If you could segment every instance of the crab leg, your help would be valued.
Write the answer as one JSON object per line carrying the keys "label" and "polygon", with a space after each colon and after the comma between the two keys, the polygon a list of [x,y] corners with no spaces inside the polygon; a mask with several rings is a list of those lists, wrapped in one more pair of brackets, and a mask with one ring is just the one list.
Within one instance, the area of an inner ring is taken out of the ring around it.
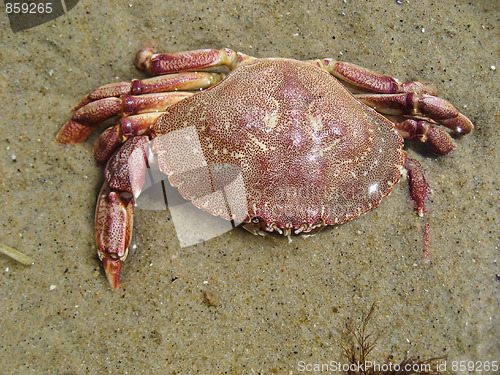
{"label": "crab leg", "polygon": [[192,92],[183,92],[177,90],[199,90],[213,86],[224,78],[225,74],[202,72],[183,72],[128,82],[121,82],[105,85],[93,91],[82,99],[73,109],[74,113],[72,118],[64,124],[57,135],[56,140],[59,144],[78,143],[83,142],[99,124],[116,115],[125,115],[162,110],[167,106],[171,105],[193,94]]}
{"label": "crab leg", "polygon": [[474,129],[470,120],[460,113],[452,104],[445,100],[435,96],[435,90],[420,81],[415,81],[400,83],[396,78],[375,72],[360,66],[327,58],[328,59],[313,60],[309,62],[323,69],[348,84],[354,91],[369,92],[373,94],[355,94],[357,99],[386,115],[402,115],[419,120],[427,119],[451,129],[459,134],[468,134]]}
{"label": "crab leg", "polygon": [[172,53],[155,54],[152,48],[147,48],[142,50],[137,54],[135,64],[139,69],[147,71],[153,75],[201,70],[214,67],[225,66],[233,70],[243,61],[248,60],[253,58],[247,55],[241,53],[237,53],[232,50],[225,48],[220,50],[210,49],[206,49]]}
{"label": "crab leg", "polygon": [[324,58],[326,59],[312,60],[308,61],[327,71],[331,74],[345,82],[351,86],[361,91],[367,92],[391,94],[396,93],[408,93],[412,92],[417,93],[435,94],[435,90],[421,81],[415,81],[400,83],[396,78],[382,74],[360,66],[350,63],[338,61],[330,58]]}
{"label": "crab leg", "polygon": [[422,217],[426,213],[425,204],[427,196],[432,192],[432,190],[427,182],[426,182],[422,168],[419,162],[413,159],[407,158],[405,162],[404,166],[408,172],[408,179],[411,199],[415,202],[415,210],[417,211],[418,215]]}
{"label": "crab leg", "polygon": [[167,107],[195,94],[191,92],[185,92],[177,91],[175,92],[155,93],[136,96],[130,95],[123,95],[118,98],[112,97],[96,100],[85,105],[76,111],[71,119],[63,125],[56,138],[56,141],[61,144],[76,143],[84,141],[96,127],[105,121],[115,116],[119,115],[123,116],[158,111],[163,111]]}
{"label": "crab leg", "polygon": [[57,143],[62,145],[65,144],[80,143],[86,140],[90,135],[100,124],[92,125],[84,125],[72,120],[68,120],[61,128],[58,133],[55,140]]}
{"label": "crab leg", "polygon": [[171,74],[143,79],[136,79],[129,82],[120,82],[108,84],[100,87],[96,89],[83,98],[72,110],[75,111],[89,103],[97,100],[112,97],[119,97],[123,95],[139,95],[153,93],[182,90],[195,90],[204,89],[213,86],[224,78],[225,74],[220,73],[198,72],[182,72],[184,73]]}
{"label": "crab leg", "polygon": [[[140,103],[137,109],[131,109],[128,102],[129,98],[135,98],[134,101],[147,101],[149,111],[155,110],[154,103],[159,107],[165,107],[183,99],[185,94],[176,90],[199,90],[213,86],[225,77],[223,73],[194,72],[198,70],[225,65],[231,70],[235,69],[241,63],[253,60],[253,57],[227,49],[218,50],[208,49],[166,54],[155,54],[151,48],[140,50],[136,58],[136,67],[147,71],[156,77],[128,82],[121,82],[109,84],[96,89],[86,96],[73,108],[74,112],[73,117],[62,126],[56,138],[57,142],[61,144],[78,143],[84,141],[99,124],[114,116],[142,113],[146,111]],[[163,93],[175,90],[170,95],[157,93]]]}
{"label": "crab leg", "polygon": [[107,163],[105,171],[105,182],[99,195],[96,210],[96,238],[98,255],[102,262],[110,285],[116,289],[120,284],[120,272],[122,263],[127,257],[131,238],[133,223],[133,213],[134,197],[138,196],[144,184],[147,161],[146,155],[150,139],[146,136],[138,136],[130,139],[119,149]]}
{"label": "crab leg", "polygon": [[355,94],[356,98],[366,104],[373,108],[378,112],[388,115],[402,115],[417,119],[429,119],[434,122],[444,126],[462,135],[470,133],[473,129],[473,125],[471,121],[457,110],[452,104],[444,99],[430,95],[425,94],[407,93],[401,93],[399,94]]}

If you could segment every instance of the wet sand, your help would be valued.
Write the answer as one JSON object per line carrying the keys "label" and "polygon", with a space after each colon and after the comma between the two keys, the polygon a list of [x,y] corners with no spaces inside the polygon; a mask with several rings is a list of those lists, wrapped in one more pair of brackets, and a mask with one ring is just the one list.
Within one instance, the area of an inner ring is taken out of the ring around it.
{"label": "wet sand", "polygon": [[[107,373],[298,374],[304,366],[334,361],[346,363],[341,347],[347,321],[356,322],[377,302],[370,327],[383,333],[370,358],[379,363],[391,355],[396,363],[407,355],[423,358],[447,356],[448,371],[456,360],[486,361],[499,360],[499,223],[499,184],[498,127],[499,5],[493,1],[460,2],[452,1],[381,1],[359,2],[349,1],[266,2],[256,1],[82,2],[65,15],[29,30],[12,33],[5,12],[0,17],[0,99],[3,113],[0,119],[1,222],[0,241],[35,258],[35,265],[26,267],[0,254],[0,374],[68,374]],[[206,48],[228,47],[258,57],[276,56],[303,59],[330,57],[358,64],[406,80],[421,79],[431,84],[477,125],[473,133],[457,140],[457,150],[446,157],[432,157],[419,145],[407,146],[409,156],[420,161],[434,191],[425,220],[415,215],[405,180],[379,206],[366,215],[308,238],[258,237],[238,228],[205,242],[181,248],[168,211],[137,210],[132,250],[122,272],[123,286],[117,291],[110,290],[95,252],[93,221],[95,200],[103,178],[90,153],[96,133],[86,143],[62,148],[53,142],[59,128],[70,116],[70,109],[83,95],[102,84],[146,76],[132,65],[136,51],[150,45],[167,52]],[[431,265],[423,262],[423,232],[426,221],[431,224]]]}

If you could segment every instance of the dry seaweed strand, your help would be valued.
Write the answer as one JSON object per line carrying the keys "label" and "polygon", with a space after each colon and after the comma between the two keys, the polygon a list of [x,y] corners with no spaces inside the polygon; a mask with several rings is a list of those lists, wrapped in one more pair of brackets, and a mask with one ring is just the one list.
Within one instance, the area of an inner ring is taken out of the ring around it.
{"label": "dry seaweed strand", "polygon": [[34,264],[34,260],[30,257],[15,249],[4,244],[0,243],[0,254],[3,254],[19,262],[24,265],[30,265]]}
{"label": "dry seaweed strand", "polygon": [[[377,370],[372,367],[366,368],[365,364],[370,361],[369,356],[381,336],[380,332],[368,329],[368,324],[374,313],[376,303],[374,302],[366,315],[361,318],[359,325],[352,322],[346,322],[346,335],[343,341],[342,347],[344,355],[352,366],[349,370],[345,372],[348,375],[444,375],[445,373],[436,370],[432,370],[433,366],[435,369],[438,361],[446,358],[445,356],[441,357],[434,357],[423,360],[413,357],[405,358],[398,364],[393,364],[389,366],[390,362],[389,359],[393,356],[389,356],[383,364],[387,364],[388,370]],[[418,369],[424,369],[430,366],[430,371]],[[384,365],[379,367],[385,368]]]}

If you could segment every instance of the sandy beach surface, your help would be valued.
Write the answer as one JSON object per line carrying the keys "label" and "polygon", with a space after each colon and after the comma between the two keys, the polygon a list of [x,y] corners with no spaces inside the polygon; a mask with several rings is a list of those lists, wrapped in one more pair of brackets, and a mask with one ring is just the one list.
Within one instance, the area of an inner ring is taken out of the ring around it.
{"label": "sandy beach surface", "polygon": [[[368,328],[381,333],[369,359],[397,363],[407,357],[442,357],[448,373],[469,374],[455,367],[461,361],[472,361],[476,373],[491,374],[486,364],[500,360],[499,247],[499,77],[499,3],[495,1],[400,1],[384,0],[362,1],[172,1],[82,1],[62,16],[38,26],[13,33],[6,12],[0,12],[0,103],[1,242],[34,258],[35,264],[27,267],[0,254],[0,374],[259,374],[342,373],[329,365],[349,363],[343,354],[348,322],[355,324],[377,303]],[[89,91],[106,83],[147,76],[132,65],[136,52],[148,45],[164,52],[226,47],[258,57],[288,57],[302,60],[326,57],[352,62],[408,81],[418,79],[430,83],[477,126],[472,134],[456,139],[457,150],[445,157],[433,157],[420,144],[406,147],[409,156],[420,161],[434,191],[424,220],[414,213],[406,179],[377,208],[356,219],[307,238],[259,237],[237,228],[204,242],[182,248],[168,211],[137,209],[130,255],[122,270],[122,288],[111,290],[96,254],[93,225],[95,201],[104,177],[90,155],[97,133],[81,144],[63,147],[53,142],[60,127],[71,115],[70,109]],[[430,223],[431,264],[423,262],[424,224]]]}

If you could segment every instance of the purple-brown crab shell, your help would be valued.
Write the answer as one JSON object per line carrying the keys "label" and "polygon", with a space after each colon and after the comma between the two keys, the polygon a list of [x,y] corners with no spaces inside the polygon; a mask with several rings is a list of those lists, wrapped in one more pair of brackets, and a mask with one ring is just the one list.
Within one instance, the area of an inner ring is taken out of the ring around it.
{"label": "purple-brown crab shell", "polygon": [[354,98],[349,91],[327,72],[307,63],[286,59],[261,59],[236,69],[220,83],[169,108],[152,129],[156,136],[154,146],[160,168],[185,198],[192,200],[195,205],[215,215],[237,221],[257,223],[266,231],[307,232],[316,227],[341,223],[354,218],[377,206],[383,197],[390,193],[393,185],[399,181],[406,156],[403,150],[403,141],[391,122]]}

